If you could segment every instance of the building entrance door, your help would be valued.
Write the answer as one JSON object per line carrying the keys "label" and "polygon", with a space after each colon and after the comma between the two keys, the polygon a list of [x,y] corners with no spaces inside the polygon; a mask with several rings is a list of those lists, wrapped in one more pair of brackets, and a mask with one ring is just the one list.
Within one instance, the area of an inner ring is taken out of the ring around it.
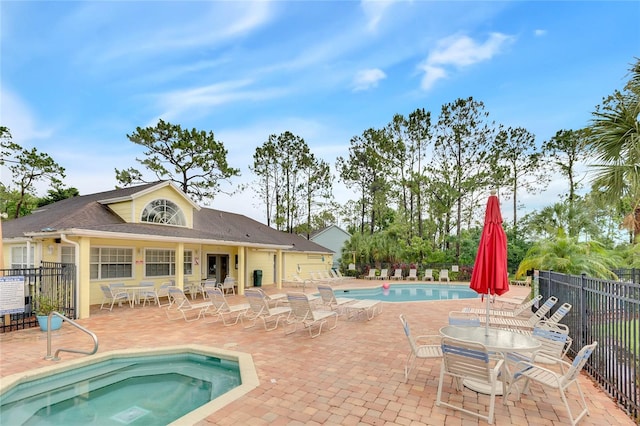
{"label": "building entrance door", "polygon": [[215,278],[217,282],[222,282],[228,274],[229,257],[228,255],[212,254],[207,254],[207,278],[210,279]]}

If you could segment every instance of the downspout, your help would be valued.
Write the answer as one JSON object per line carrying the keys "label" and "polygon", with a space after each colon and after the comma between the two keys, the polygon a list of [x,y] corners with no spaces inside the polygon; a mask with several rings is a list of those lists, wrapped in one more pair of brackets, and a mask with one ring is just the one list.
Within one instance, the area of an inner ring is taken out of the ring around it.
{"label": "downspout", "polygon": [[78,306],[79,308],[80,299],[79,301],[80,293],[79,264],[79,260],[80,252],[79,254],[80,247],[79,243],[73,241],[66,238],[65,234],[60,234],[61,240],[74,246],[74,255],[75,259],[74,260],[76,268],[75,270],[76,280],[75,307],[76,305],[75,312],[75,318],[73,319],[78,319],[79,311]]}

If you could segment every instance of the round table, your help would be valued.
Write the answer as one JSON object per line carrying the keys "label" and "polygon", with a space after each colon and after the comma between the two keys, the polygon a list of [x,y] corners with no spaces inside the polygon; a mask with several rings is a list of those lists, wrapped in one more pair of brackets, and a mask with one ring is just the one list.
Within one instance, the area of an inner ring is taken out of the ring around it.
{"label": "round table", "polygon": [[[514,352],[527,353],[533,352],[541,347],[541,342],[530,336],[513,331],[491,328],[487,328],[483,326],[455,326],[449,325],[441,328],[439,333],[443,336],[470,342],[479,343],[485,346],[489,351],[501,353],[505,360],[504,364],[506,369],[506,354]],[[482,384],[465,379],[464,383],[467,387],[478,392],[489,394],[490,390]],[[503,390],[499,389],[498,395],[503,395]],[[508,371],[503,371],[503,374],[508,374]]]}

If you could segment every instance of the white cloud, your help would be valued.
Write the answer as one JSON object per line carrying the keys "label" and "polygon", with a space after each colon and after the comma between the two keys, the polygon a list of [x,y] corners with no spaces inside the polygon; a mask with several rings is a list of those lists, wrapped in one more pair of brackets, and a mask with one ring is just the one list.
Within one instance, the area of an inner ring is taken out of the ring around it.
{"label": "white cloud", "polygon": [[375,31],[379,24],[382,19],[385,12],[394,2],[393,0],[383,1],[385,0],[361,0],[361,7],[363,11],[367,18],[367,28],[372,31]]}
{"label": "white cloud", "polygon": [[42,139],[50,137],[53,132],[53,129],[38,128],[34,114],[26,104],[19,97],[8,91],[4,85],[0,85],[0,125],[8,128],[12,136],[12,140],[25,148],[33,146],[32,139]]}
{"label": "white cloud", "polygon": [[546,35],[547,31],[542,29],[538,29],[534,30],[534,34],[537,38],[538,37]]}
{"label": "white cloud", "polygon": [[447,37],[438,41],[435,49],[430,53],[425,62],[421,65],[421,69],[425,72],[421,87],[426,90],[430,88],[440,79],[444,78],[448,75],[446,71],[448,67],[455,67],[459,68],[469,66],[490,59],[501,52],[505,46],[513,41],[514,37],[499,33],[491,33],[488,39],[483,43],[479,43],[475,40],[465,35],[459,35]]}
{"label": "white cloud", "polygon": [[372,88],[377,87],[379,82],[380,81],[386,78],[386,74],[381,70],[376,68],[374,69],[369,69],[358,71],[354,79],[354,91],[358,91],[365,90]]}

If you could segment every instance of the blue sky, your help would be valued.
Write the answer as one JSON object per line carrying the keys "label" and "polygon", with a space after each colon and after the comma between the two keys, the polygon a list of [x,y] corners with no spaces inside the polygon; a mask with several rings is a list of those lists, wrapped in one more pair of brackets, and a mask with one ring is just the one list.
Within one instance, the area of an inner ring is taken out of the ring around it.
{"label": "blue sky", "polygon": [[[314,153],[333,165],[338,156],[348,156],[349,140],[369,128],[381,128],[391,121],[394,114],[407,114],[422,107],[437,115],[443,104],[471,96],[484,102],[492,119],[507,126],[521,126],[534,133],[539,144],[560,130],[584,127],[602,98],[623,86],[629,66],[640,53],[640,1],[579,2],[343,1],[176,2],[126,1],[0,1],[0,124],[10,128],[15,142],[48,153],[67,170],[66,184],[78,188],[81,195],[111,189],[116,185],[114,168],[137,167],[143,151],[125,137],[138,127],[154,126],[159,118],[181,126],[214,132],[227,148],[230,165],[241,169],[242,177],[233,180],[234,185],[255,181],[248,168],[255,150],[271,135],[289,131],[304,138]],[[264,220],[263,209],[256,204],[251,190],[231,198],[219,195],[210,206]],[[545,196],[522,197],[526,210],[555,202],[566,184],[557,178]],[[349,192],[336,182],[335,198],[341,203],[350,198]],[[2,183],[9,183],[10,175],[2,169]]]}

